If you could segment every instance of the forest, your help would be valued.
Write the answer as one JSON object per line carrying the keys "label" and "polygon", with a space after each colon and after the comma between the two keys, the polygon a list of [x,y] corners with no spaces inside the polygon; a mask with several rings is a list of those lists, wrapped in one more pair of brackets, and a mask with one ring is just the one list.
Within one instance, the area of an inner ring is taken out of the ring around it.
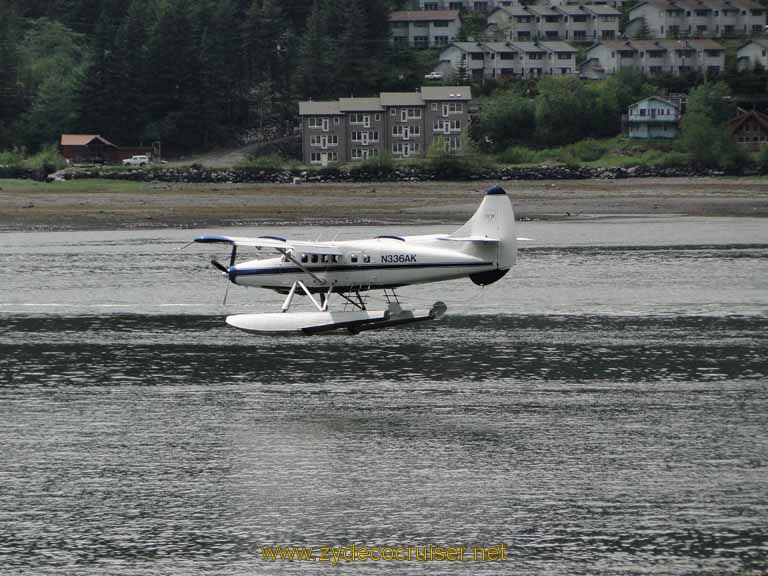
{"label": "forest", "polygon": [[413,56],[393,51],[388,40],[388,11],[399,8],[403,1],[391,0],[0,0],[0,150],[23,147],[31,152],[56,142],[62,132],[98,133],[119,145],[143,145],[162,140],[164,150],[180,153],[239,142],[266,126],[278,131],[295,125],[298,100],[369,94],[382,90],[414,89],[420,83],[407,59]]}

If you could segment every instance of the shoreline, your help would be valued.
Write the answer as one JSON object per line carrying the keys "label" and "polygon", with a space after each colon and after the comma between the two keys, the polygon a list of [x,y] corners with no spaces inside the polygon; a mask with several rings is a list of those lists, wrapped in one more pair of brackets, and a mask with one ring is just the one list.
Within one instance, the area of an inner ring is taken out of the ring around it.
{"label": "shoreline", "polygon": [[0,179],[0,231],[44,230],[49,231],[113,229],[192,228],[298,225],[333,226],[387,224],[461,224],[474,212],[485,189],[494,184],[504,187],[512,199],[518,220],[575,220],[629,216],[701,216],[768,217],[768,177],[683,177],[679,178],[659,178],[527,181],[319,183],[285,184],[216,184],[123,182],[118,185],[105,181],[71,181],[44,184]]}

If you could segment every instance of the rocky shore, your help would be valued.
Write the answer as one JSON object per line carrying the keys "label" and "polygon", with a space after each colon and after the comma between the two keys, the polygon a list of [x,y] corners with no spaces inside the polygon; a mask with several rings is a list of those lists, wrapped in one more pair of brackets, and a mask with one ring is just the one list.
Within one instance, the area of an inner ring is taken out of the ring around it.
{"label": "rocky shore", "polygon": [[205,183],[292,183],[303,182],[326,183],[375,182],[422,182],[446,180],[455,181],[505,181],[516,180],[525,181],[648,178],[675,178],[725,175],[720,171],[654,166],[644,166],[605,168],[564,166],[512,167],[472,170],[459,166],[454,169],[450,167],[437,171],[429,167],[398,167],[383,169],[364,166],[341,169],[331,167],[314,170],[285,170],[250,168],[238,168],[220,169],[193,165],[188,167],[161,167],[121,169],[93,167],[89,168],[70,168],[56,175],[65,179],[107,179],[146,182]]}

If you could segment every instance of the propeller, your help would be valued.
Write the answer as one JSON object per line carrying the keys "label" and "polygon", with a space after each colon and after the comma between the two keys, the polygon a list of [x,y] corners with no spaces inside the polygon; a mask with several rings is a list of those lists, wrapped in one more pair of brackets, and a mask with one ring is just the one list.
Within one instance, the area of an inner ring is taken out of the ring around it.
{"label": "propeller", "polygon": [[233,244],[229,263],[229,267],[226,266],[214,259],[210,261],[213,266],[224,273],[229,273],[229,269],[235,265],[236,256],[237,252],[237,247]]}
{"label": "propeller", "polygon": [[213,266],[223,272],[226,273],[228,272],[228,268],[213,258],[210,262]]}

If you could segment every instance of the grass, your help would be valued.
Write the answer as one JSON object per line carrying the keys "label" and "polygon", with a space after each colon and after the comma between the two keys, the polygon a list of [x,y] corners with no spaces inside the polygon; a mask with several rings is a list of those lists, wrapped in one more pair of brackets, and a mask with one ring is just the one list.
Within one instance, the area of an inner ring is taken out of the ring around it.
{"label": "grass", "polygon": [[681,149],[678,140],[631,140],[621,137],[600,140],[587,139],[564,147],[545,149],[533,149],[521,146],[514,146],[497,155],[497,159],[500,164],[522,167],[534,167],[546,164],[559,164],[597,168],[611,168],[639,166],[682,167],[688,165],[688,155]]}
{"label": "grass", "polygon": [[7,192],[27,192],[31,193],[40,192],[46,193],[55,192],[67,193],[84,192],[104,192],[127,193],[135,192],[144,188],[146,184],[141,182],[101,179],[86,179],[57,181],[51,183],[20,179],[0,179],[0,191]]}

